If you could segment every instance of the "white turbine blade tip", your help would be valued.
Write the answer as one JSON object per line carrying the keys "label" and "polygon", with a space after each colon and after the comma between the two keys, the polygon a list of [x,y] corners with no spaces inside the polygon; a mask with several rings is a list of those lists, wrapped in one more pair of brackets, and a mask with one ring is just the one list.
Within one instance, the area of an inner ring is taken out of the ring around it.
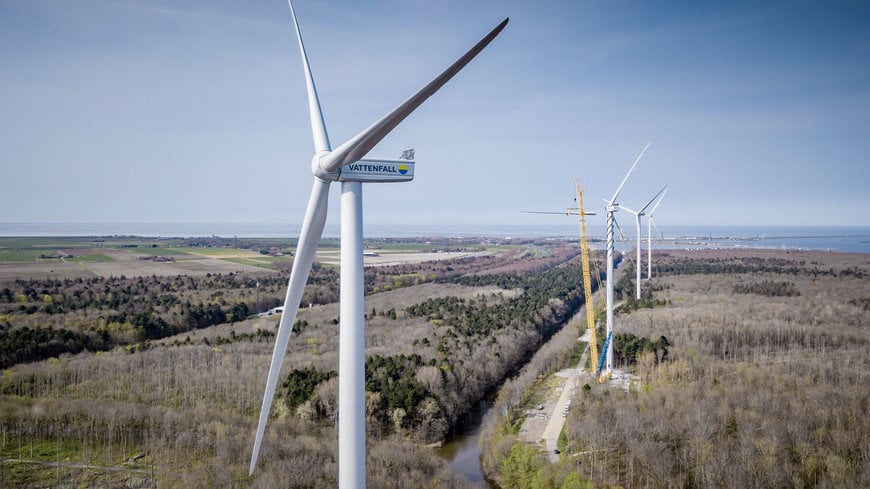
{"label": "white turbine blade tip", "polygon": [[660,189],[658,193],[654,196],[643,206],[639,212],[642,213],[657,199],[664,194],[664,193],[667,189],[667,185],[666,185],[661,189]]}
{"label": "white turbine blade tip", "polygon": [[652,208],[648,214],[650,217],[654,213],[657,208],[664,198],[667,192],[668,188],[667,184],[661,193],[661,194],[658,200]]}
{"label": "white turbine blade tip", "polygon": [[338,147],[321,161],[321,167],[328,172],[333,172],[345,165],[362,158],[379,142],[410,114],[451,79],[484,49],[507,25],[510,18],[506,18],[466,52],[456,61],[430,82],[383,117],[355,136]]}
{"label": "white turbine blade tip", "polygon": [[610,201],[611,204],[615,203],[616,200],[627,180],[644,154],[651,144],[651,141],[647,143],[647,144],[636,159],[631,167],[618,187],[616,191]]}
{"label": "white turbine blade tip", "polygon": [[322,111],[313,76],[304,44],[301,32],[292,2],[288,0],[292,19],[296,34],[305,76],[308,95],[309,112],[309,116],[315,150],[315,153],[329,151],[331,148]]}

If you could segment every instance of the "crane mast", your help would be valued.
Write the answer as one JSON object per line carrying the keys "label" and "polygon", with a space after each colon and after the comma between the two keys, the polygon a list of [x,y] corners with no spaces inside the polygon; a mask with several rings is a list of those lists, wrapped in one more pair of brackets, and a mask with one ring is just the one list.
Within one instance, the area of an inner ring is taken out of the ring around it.
{"label": "crane mast", "polygon": [[581,261],[582,266],[587,326],[590,333],[590,367],[597,368],[593,375],[597,375],[599,358],[595,328],[595,322],[592,293],[588,242],[584,208],[583,202],[582,189],[579,185],[575,176],[574,180],[577,196],[580,233]]}

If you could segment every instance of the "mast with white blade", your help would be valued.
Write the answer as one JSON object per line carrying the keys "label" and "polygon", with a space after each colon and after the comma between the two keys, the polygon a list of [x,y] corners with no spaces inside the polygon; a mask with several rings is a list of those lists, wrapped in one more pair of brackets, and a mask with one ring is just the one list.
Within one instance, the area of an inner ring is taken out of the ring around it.
{"label": "mast with white blade", "polygon": [[329,142],[326,127],[292,1],[288,0],[300,51],[307,85],[309,112],[315,151],[311,164],[314,183],[302,226],[271,363],[253,449],[250,470],[251,475],[255,468],[288,341],[326,219],[329,184],[334,181],[342,181],[341,211],[340,355],[339,364],[339,488],[365,487],[364,306],[362,231],[362,182],[396,182],[412,180],[414,162],[407,160],[363,160],[366,154],[394,128],[448,81],[489,44],[506,26],[508,19],[504,20],[441,74],[386,115],[333,151]]}
{"label": "mast with white blade", "polygon": [[613,289],[614,283],[613,279],[614,269],[613,257],[614,251],[614,228],[615,222],[614,213],[620,210],[616,200],[628,178],[651,143],[650,141],[644,148],[618,187],[612,198],[608,201],[605,209],[606,213],[606,258],[607,262],[606,299],[606,313],[605,362],[606,376],[612,371],[613,361],[613,348],[606,348],[613,333]]}
{"label": "mast with white blade", "polygon": [[620,209],[627,211],[635,216],[636,228],[637,264],[635,264],[636,272],[636,300],[640,300],[641,296],[641,270],[642,266],[641,259],[641,216],[645,216],[645,210],[668,188],[665,186],[646,204],[638,211],[635,211],[625,206],[620,206]]}
{"label": "mast with white blade", "polygon": [[647,227],[648,261],[647,281],[652,278],[652,252],[651,229],[655,224],[652,217],[656,209],[663,199],[667,191],[666,188],[661,194],[659,199],[650,211],[646,214],[647,218]]}

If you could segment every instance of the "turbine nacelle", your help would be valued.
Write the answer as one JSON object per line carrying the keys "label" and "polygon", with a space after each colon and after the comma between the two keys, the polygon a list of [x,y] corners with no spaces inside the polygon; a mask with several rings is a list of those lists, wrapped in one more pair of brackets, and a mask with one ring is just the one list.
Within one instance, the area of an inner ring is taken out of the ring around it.
{"label": "turbine nacelle", "polygon": [[392,183],[413,181],[414,175],[415,161],[406,159],[365,158],[345,164],[336,171],[330,171],[325,168],[324,161],[334,152],[328,151],[318,152],[312,159],[311,168],[314,177],[325,183],[338,182]]}
{"label": "turbine nacelle", "polygon": [[350,163],[342,167],[339,173],[338,181],[345,182],[386,183],[392,183],[407,182],[413,180],[415,163],[413,160],[397,159],[371,159],[366,158]]}

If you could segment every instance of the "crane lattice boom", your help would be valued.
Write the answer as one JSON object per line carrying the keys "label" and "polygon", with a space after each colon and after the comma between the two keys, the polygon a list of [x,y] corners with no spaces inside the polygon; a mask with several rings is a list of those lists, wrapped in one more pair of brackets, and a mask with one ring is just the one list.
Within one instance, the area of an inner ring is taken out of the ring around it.
{"label": "crane lattice boom", "polygon": [[[580,231],[581,262],[582,264],[583,278],[587,324],[590,334],[590,352],[591,358],[590,365],[596,368],[599,364],[597,342],[595,328],[595,320],[592,293],[589,254],[589,250],[582,191],[575,176],[574,180],[577,196]],[[595,373],[597,375],[597,369]]]}

